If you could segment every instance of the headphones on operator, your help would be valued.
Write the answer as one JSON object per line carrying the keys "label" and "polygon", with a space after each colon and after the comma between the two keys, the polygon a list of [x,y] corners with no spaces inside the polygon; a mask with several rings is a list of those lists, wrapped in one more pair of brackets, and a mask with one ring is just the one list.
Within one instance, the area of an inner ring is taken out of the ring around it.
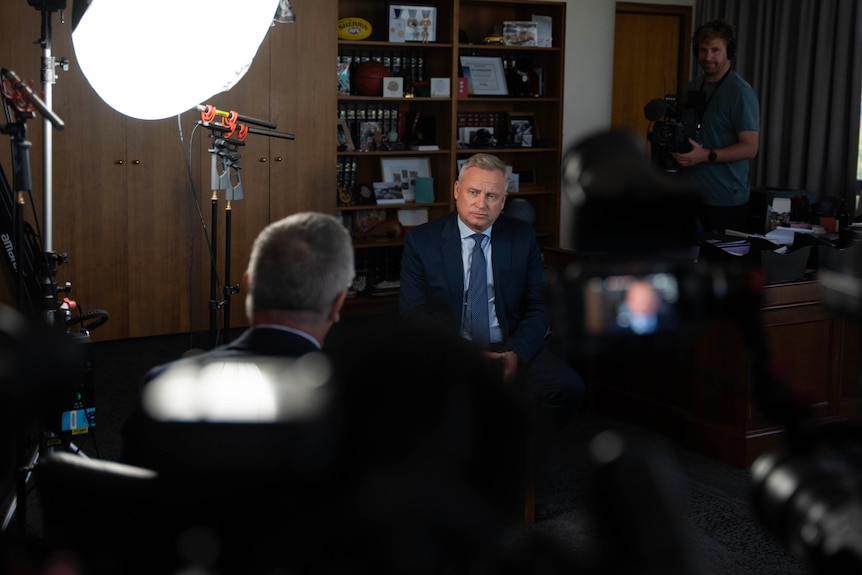
{"label": "headphones on operator", "polygon": [[699,49],[699,45],[705,32],[710,32],[706,35],[710,37],[718,36],[726,40],[727,58],[735,62],[736,56],[737,41],[734,26],[724,19],[717,19],[705,23],[696,29],[692,39],[692,48],[693,56],[697,58]]}

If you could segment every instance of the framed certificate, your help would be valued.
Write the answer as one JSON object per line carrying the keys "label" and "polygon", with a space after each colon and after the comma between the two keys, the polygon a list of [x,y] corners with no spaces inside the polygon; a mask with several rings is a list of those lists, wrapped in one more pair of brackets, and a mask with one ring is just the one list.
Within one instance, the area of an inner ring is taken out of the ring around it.
{"label": "framed certificate", "polygon": [[508,95],[508,91],[501,57],[460,56],[460,61],[464,76],[468,81],[468,94],[476,96]]}

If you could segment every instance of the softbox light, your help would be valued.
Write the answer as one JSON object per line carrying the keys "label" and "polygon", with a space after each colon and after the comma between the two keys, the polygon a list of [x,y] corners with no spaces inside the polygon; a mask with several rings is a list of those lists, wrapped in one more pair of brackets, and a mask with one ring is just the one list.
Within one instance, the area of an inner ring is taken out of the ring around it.
{"label": "softbox light", "polygon": [[78,66],[97,94],[112,108],[129,117],[150,120],[171,117],[191,109],[215,95],[228,90],[244,76],[272,24],[279,5],[279,0],[74,0],[72,40]]}

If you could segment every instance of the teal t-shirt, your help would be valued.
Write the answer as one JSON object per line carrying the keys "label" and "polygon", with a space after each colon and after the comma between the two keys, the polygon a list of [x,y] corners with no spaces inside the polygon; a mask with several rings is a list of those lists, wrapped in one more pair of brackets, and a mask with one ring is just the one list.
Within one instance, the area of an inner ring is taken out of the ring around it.
{"label": "teal t-shirt", "polygon": [[[704,84],[702,78],[693,80],[688,86],[688,90],[703,90],[707,92],[705,109],[701,126],[700,142],[706,149],[721,149],[737,142],[739,131],[760,131],[760,117],[759,104],[756,94],[750,84],[735,72],[730,71],[723,81]],[[705,204],[717,206],[733,206],[748,203],[750,190],[749,172],[750,160],[743,160],[734,162],[704,163],[692,167],[690,173],[702,184]]]}

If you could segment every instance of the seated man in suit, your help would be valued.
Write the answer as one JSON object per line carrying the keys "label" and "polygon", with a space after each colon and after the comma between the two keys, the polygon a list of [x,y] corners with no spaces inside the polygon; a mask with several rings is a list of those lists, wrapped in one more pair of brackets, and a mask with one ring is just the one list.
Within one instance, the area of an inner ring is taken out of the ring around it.
{"label": "seated man in suit", "polygon": [[[402,317],[428,317],[438,320],[485,350],[487,357],[498,363],[505,381],[521,379],[538,402],[537,433],[540,463],[552,437],[571,419],[581,403],[585,392],[583,380],[568,364],[548,350],[545,339],[549,328],[546,306],[545,270],[533,226],[502,212],[507,195],[506,164],[493,154],[477,153],[465,162],[454,185],[456,212],[409,230],[405,236],[400,279],[399,310]],[[472,299],[473,291],[479,292],[477,301]],[[474,268],[472,262],[483,262]]]}
{"label": "seated man in suit", "polygon": [[[271,356],[293,358],[321,350],[325,337],[333,325],[340,320],[340,312],[355,273],[352,240],[343,225],[334,217],[320,213],[307,212],[293,214],[269,225],[260,232],[252,247],[249,264],[243,279],[246,296],[246,312],[251,327],[234,341],[211,350],[203,356],[190,357],[152,368],[143,379],[145,384],[181,362],[194,362],[257,356]],[[123,427],[123,461],[143,465],[148,464],[140,458],[143,438],[139,427],[143,415],[139,406]]]}

